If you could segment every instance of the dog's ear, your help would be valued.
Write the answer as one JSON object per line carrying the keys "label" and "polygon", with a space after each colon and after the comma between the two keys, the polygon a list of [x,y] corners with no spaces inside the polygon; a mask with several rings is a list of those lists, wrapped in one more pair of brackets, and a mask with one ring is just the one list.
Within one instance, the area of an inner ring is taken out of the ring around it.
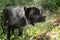
{"label": "dog's ear", "polygon": [[27,8],[27,7],[25,5],[24,10],[25,12]]}

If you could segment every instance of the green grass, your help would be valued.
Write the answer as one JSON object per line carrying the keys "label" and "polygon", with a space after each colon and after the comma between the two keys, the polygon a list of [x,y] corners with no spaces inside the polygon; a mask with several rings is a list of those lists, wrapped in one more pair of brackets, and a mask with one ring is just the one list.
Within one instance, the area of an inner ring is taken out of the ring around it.
{"label": "green grass", "polygon": [[[42,32],[50,27],[49,23],[47,22],[43,22],[45,23],[35,23],[35,26],[30,25],[26,25],[23,31],[23,32],[22,36],[18,36],[20,37],[16,36],[18,35],[18,30],[16,28],[15,31],[14,36],[11,32],[11,40],[15,39],[15,40],[19,39],[18,40],[22,39],[20,40],[31,40],[29,39],[33,36],[37,36],[42,33]],[[4,33],[3,32],[1,27],[0,29],[0,39],[3,40],[4,39],[5,40],[6,38],[6,34]]]}

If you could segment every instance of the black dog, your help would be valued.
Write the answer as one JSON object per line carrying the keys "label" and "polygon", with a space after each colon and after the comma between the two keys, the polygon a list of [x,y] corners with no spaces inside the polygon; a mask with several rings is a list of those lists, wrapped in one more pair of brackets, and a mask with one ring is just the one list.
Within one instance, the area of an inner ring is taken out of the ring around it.
{"label": "black dog", "polygon": [[39,22],[44,22],[45,20],[45,16],[43,16],[40,12],[38,8],[34,7],[25,8],[23,7],[18,6],[16,7],[7,7],[3,10],[4,16],[5,21],[4,22],[5,26],[7,26],[7,40],[10,40],[10,30],[14,31],[15,28],[18,28],[19,32],[20,37],[22,34],[23,29],[25,25],[29,23],[30,24],[34,25],[34,23]]}

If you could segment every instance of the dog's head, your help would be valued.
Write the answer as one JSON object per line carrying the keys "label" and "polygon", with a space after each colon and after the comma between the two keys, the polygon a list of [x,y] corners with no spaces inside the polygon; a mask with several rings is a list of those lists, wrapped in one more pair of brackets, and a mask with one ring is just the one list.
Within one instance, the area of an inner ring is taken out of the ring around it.
{"label": "dog's head", "polygon": [[44,14],[41,14],[39,9],[35,7],[30,7],[26,9],[25,12],[25,16],[28,17],[26,18],[30,20],[31,24],[33,23],[40,22],[45,22],[45,16],[42,15]]}

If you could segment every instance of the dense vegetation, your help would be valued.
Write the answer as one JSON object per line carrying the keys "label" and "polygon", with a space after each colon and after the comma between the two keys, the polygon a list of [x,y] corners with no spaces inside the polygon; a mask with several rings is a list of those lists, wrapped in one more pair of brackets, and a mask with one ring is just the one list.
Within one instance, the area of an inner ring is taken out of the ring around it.
{"label": "dense vegetation", "polygon": [[[58,38],[58,40],[60,40],[60,25],[55,27],[56,28],[50,28],[53,26],[50,25],[50,21],[58,16],[60,16],[60,0],[0,0],[0,40],[6,40],[6,33],[7,32],[3,33],[2,26],[4,25],[4,21],[3,14],[2,12],[5,6],[5,5],[9,4],[15,6],[13,5],[17,5],[30,6],[34,6],[38,7],[38,8],[43,10],[44,14],[45,16],[46,14],[46,22],[42,23],[35,23],[35,26],[30,25],[26,25],[25,30],[24,28],[22,36],[18,36],[18,32],[17,28],[14,32],[14,36],[11,32],[11,40],[31,40],[33,38],[31,37],[36,37],[41,34],[41,33],[47,29],[48,30],[50,31],[48,32],[54,32],[59,35]],[[43,40],[47,40],[49,39],[43,38]],[[6,31],[6,30],[5,29],[5,31]],[[55,36],[55,38],[56,38],[56,37]]]}

